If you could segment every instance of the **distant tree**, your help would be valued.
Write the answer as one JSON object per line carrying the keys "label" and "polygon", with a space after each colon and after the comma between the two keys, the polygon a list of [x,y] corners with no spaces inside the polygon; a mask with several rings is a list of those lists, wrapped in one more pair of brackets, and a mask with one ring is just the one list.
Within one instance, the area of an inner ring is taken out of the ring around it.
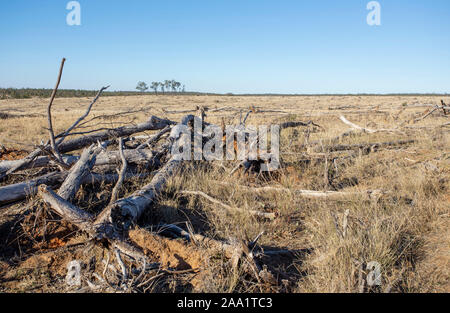
{"label": "distant tree", "polygon": [[159,85],[161,89],[162,93],[166,92],[165,91],[165,86],[164,82],[160,82]]}
{"label": "distant tree", "polygon": [[171,87],[173,92],[176,92],[177,90],[178,82],[174,80],[171,80]]}
{"label": "distant tree", "polygon": [[152,82],[151,87],[150,87],[153,91],[154,89],[154,91],[156,95],[160,84],[159,82]]}
{"label": "distant tree", "polygon": [[144,92],[148,90],[149,88],[147,84],[145,82],[141,81],[139,82],[138,83],[136,89],[140,91],[140,92]]}
{"label": "distant tree", "polygon": [[176,90],[181,91],[180,89],[181,85],[181,83],[179,82],[175,82],[175,86]]}
{"label": "distant tree", "polygon": [[185,93],[185,85],[183,85],[182,90],[183,93]]}
{"label": "distant tree", "polygon": [[170,80],[166,80],[164,81],[164,85],[166,89],[166,90],[170,90],[171,86],[171,82]]}

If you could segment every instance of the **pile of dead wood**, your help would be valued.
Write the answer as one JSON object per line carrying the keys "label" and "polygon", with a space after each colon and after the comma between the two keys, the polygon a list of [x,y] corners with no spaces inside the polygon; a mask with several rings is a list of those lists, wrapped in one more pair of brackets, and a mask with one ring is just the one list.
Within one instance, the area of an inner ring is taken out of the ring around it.
{"label": "pile of dead wood", "polygon": [[[49,140],[39,145],[26,158],[0,162],[0,181],[8,181],[12,175],[20,173],[31,179],[0,187],[0,206],[22,201],[37,195],[54,212],[64,220],[87,234],[92,241],[106,244],[134,260],[144,264],[151,264],[144,253],[129,243],[127,232],[148,209],[152,206],[170,178],[181,171],[184,162],[172,154],[172,147],[186,147],[186,143],[191,145],[194,132],[178,134],[175,128],[179,125],[193,128],[194,124],[200,122],[201,128],[208,124],[204,122],[204,111],[200,110],[200,116],[188,115],[178,122],[151,116],[147,122],[110,129],[79,132],[80,127],[103,91],[109,87],[102,88],[88,107],[86,112],[67,129],[59,134],[55,134],[53,130],[51,109],[60,81],[65,60],[63,58],[57,83],[47,108]],[[252,240],[231,243],[215,240],[192,232],[188,232],[174,225],[164,225],[164,229],[174,236],[222,251],[236,265],[242,260],[246,260],[250,270],[258,280],[264,279],[274,281],[274,277],[255,261],[254,256],[262,251],[255,246],[260,236]],[[98,215],[94,215],[74,204],[77,193],[82,185],[104,183],[115,184],[109,202]],[[151,178],[150,182],[127,197],[120,199],[119,194],[124,182],[132,178]],[[238,210],[200,192],[184,191],[185,194],[193,194],[204,197],[211,201],[218,203],[228,210]],[[269,212],[249,211],[248,213],[261,218],[274,219],[276,214]],[[149,131],[157,131],[156,135],[133,137],[133,135]],[[289,123],[283,127],[293,127],[310,124],[299,123]],[[287,253],[283,250],[276,253]]]}
{"label": "pile of dead wood", "polygon": [[[173,147],[184,147],[192,144],[195,133],[193,128],[190,134],[173,132],[180,125],[192,128],[194,124],[200,123],[202,128],[209,124],[205,122],[205,110],[200,109],[198,116],[188,115],[178,122],[152,116],[144,123],[119,127],[113,129],[79,132],[80,126],[90,113],[93,106],[107,87],[102,88],[88,107],[85,113],[67,129],[59,134],[53,132],[51,109],[59,84],[65,60],[63,60],[56,85],[47,109],[49,140],[39,146],[24,159],[0,162],[0,179],[4,181],[17,172],[25,173],[33,178],[20,182],[0,187],[0,205],[10,204],[37,195],[56,213],[65,221],[74,225],[89,236],[93,241],[106,243],[135,260],[147,262],[144,254],[127,240],[127,232],[148,209],[153,205],[171,177],[178,174],[183,169],[183,161],[171,154]],[[236,264],[244,260],[258,281],[275,281],[274,276],[260,265],[254,258],[259,254],[286,253],[286,251],[264,251],[256,246],[259,236],[254,239],[234,243],[215,240],[192,232],[188,232],[174,225],[163,225],[172,235],[221,250]],[[105,183],[115,184],[109,202],[98,215],[94,215],[75,205],[73,200],[82,185]],[[336,143],[339,139],[354,133],[404,133],[398,129],[370,129],[361,127],[349,121],[343,115],[340,120],[351,128],[331,141],[331,145],[326,147],[321,143],[308,142],[308,146],[319,147],[327,152],[364,149],[374,150],[380,147],[404,145],[414,141],[391,142],[363,145],[340,145]],[[151,178],[150,182],[125,198],[119,197],[123,182],[132,178]],[[315,198],[338,198],[346,195],[340,192],[299,190],[294,192],[301,196]],[[182,194],[200,196],[229,210],[242,210],[225,204],[199,191],[183,191]],[[321,127],[313,122],[287,122],[280,125],[280,130],[302,126]],[[274,219],[278,216],[273,212],[245,211],[259,218]],[[244,160],[231,172],[243,167],[247,170],[255,169],[255,161]],[[248,189],[254,192],[264,192],[268,189],[283,192],[292,192],[285,188],[262,187]],[[235,127],[245,132],[245,122],[252,111]],[[147,131],[158,131],[154,136],[134,136]]]}

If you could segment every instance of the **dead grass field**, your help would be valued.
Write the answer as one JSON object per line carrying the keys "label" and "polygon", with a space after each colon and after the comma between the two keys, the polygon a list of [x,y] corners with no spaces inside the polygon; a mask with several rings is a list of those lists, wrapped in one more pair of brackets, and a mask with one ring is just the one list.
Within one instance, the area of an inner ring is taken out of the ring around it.
{"label": "dead grass field", "polygon": [[[425,104],[440,104],[441,97],[413,96],[160,96],[101,97],[90,114],[97,128],[111,128],[145,121],[152,115],[179,121],[186,110],[193,110],[198,106],[208,106],[207,121],[221,125],[222,117],[226,124],[238,124],[241,109],[244,116],[251,106],[257,112],[250,114],[247,124],[252,125],[311,120],[322,127],[302,127],[283,130],[281,136],[281,156],[283,168],[270,177],[257,177],[239,172],[231,176],[227,173],[237,163],[227,162],[224,168],[187,163],[183,174],[172,179],[158,202],[139,222],[130,235],[131,240],[157,262],[178,270],[199,269],[195,274],[190,272],[152,277],[135,291],[148,292],[450,292],[450,252],[449,193],[450,153],[448,120],[439,110],[421,121],[413,122],[429,109]],[[43,207],[36,196],[28,201],[0,208],[0,292],[40,292],[93,291],[84,283],[81,289],[71,289],[64,282],[68,262],[75,259],[82,261],[84,275],[93,281],[93,273],[102,274],[108,255],[107,248],[87,243],[84,234],[45,210],[45,227],[30,228],[38,207]],[[261,232],[265,232],[259,243],[267,249],[287,249],[295,252],[261,260],[271,271],[278,274],[282,283],[262,284],[238,269],[232,268],[222,255],[206,253],[201,247],[155,236],[152,228],[159,223],[183,226],[187,219],[194,231],[216,239],[235,240],[253,238]],[[20,156],[48,138],[46,114],[47,99],[0,100],[0,143]],[[375,143],[413,139],[414,143],[366,152],[362,150],[333,152],[327,151],[332,139],[350,128],[338,119],[342,115],[357,125],[373,129],[396,128],[402,133],[362,133],[345,137],[334,143],[347,144]],[[85,98],[55,99],[53,110],[55,133],[63,131],[84,112],[91,99]],[[179,194],[181,190],[202,191],[227,204],[247,210],[254,209],[278,213],[278,218],[273,221],[263,221],[244,213],[232,214],[199,197]],[[93,212],[108,199],[112,186],[94,186],[96,197],[87,197],[83,187],[77,195],[78,206]],[[378,287],[361,286],[369,272],[365,265],[374,260],[381,265],[382,285]],[[350,196],[337,199],[313,199],[302,196],[297,189],[307,190],[352,192]],[[250,192],[245,187],[275,186],[287,188],[289,192],[271,191],[260,193]],[[126,184],[121,196],[128,195],[150,179],[143,181],[134,180]],[[305,142],[322,141],[315,150],[308,148]],[[366,195],[367,190],[379,190],[379,194]],[[24,176],[18,175],[9,180],[17,180]]]}

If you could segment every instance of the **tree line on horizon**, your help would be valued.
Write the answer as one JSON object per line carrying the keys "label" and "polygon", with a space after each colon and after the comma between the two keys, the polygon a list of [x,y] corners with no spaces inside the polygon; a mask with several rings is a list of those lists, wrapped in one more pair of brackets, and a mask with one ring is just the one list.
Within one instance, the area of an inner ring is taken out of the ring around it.
{"label": "tree line on horizon", "polygon": [[146,82],[140,81],[139,81],[136,87],[137,90],[141,92],[145,92],[149,89],[151,89],[157,94],[159,89],[163,94],[167,91],[178,92],[185,92],[185,85],[183,85],[179,82],[174,80],[165,80],[161,82],[153,81],[149,87]]}
{"label": "tree line on horizon", "polygon": [[[0,100],[15,99],[30,99],[34,97],[41,98],[49,98],[53,91],[53,89],[39,88],[0,88]],[[99,90],[87,90],[65,89],[58,89],[56,96],[58,98],[66,98],[95,97]],[[136,91],[104,91],[101,96],[130,96],[141,95],[146,94]]]}

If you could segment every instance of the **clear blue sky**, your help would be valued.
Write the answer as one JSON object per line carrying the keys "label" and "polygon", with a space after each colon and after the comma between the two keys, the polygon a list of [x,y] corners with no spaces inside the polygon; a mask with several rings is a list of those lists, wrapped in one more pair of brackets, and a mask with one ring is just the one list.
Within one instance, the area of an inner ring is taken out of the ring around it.
{"label": "clear blue sky", "polygon": [[63,78],[60,88],[97,89],[106,84],[111,84],[111,90],[133,90],[140,79],[147,82],[174,79],[186,84],[187,90],[210,92],[257,93],[426,93],[450,93],[450,0],[381,0],[381,26],[369,26],[366,22],[368,0],[179,0],[163,1],[141,0],[81,0],[81,26],[67,26],[66,21],[68,0],[16,0],[0,2],[0,87],[14,87],[53,88],[61,57],[66,57],[67,61]]}

